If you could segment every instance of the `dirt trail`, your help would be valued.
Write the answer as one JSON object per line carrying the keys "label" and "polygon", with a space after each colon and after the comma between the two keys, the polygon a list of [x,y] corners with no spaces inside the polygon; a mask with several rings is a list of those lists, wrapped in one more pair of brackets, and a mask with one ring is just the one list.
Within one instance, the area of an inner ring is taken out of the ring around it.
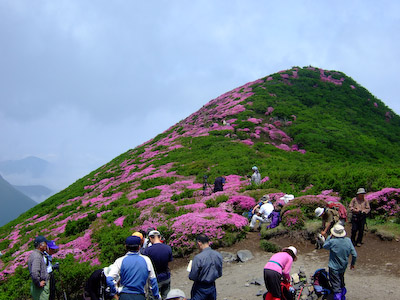
{"label": "dirt trail", "polygon": [[[345,276],[346,286],[348,290],[347,299],[351,300],[366,299],[400,299],[400,293],[396,290],[400,284],[400,243],[395,241],[389,242],[380,241],[374,234],[366,233],[363,247],[357,247],[358,259],[354,270],[347,270]],[[223,270],[223,276],[217,280],[217,287],[218,299],[235,300],[257,299],[261,300],[261,296],[256,295],[265,292],[265,286],[250,284],[256,279],[263,279],[263,267],[272,254],[262,251],[259,246],[259,233],[248,233],[247,238],[231,247],[218,250],[235,253],[239,250],[250,250],[255,258],[244,263],[224,263]],[[298,260],[293,264],[292,273],[297,273],[300,267],[304,268],[308,278],[319,268],[327,268],[329,252],[325,250],[315,250],[313,245],[305,241],[300,243],[286,238],[273,241],[282,246],[295,245],[299,250]],[[192,283],[188,278],[186,268],[189,258],[175,260],[171,265],[172,281],[171,288],[181,288],[189,297]]]}

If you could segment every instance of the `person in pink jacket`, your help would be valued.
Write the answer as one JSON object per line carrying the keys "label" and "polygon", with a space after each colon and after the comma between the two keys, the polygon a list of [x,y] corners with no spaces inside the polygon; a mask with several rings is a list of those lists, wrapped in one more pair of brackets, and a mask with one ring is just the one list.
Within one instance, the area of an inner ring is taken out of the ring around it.
{"label": "person in pink jacket", "polygon": [[289,246],[288,248],[283,248],[281,252],[274,254],[267,263],[264,268],[264,279],[266,287],[268,291],[267,295],[266,300],[276,300],[281,299],[281,282],[282,276],[284,280],[289,282],[291,278],[290,273],[293,261],[297,260],[297,250],[294,246]]}

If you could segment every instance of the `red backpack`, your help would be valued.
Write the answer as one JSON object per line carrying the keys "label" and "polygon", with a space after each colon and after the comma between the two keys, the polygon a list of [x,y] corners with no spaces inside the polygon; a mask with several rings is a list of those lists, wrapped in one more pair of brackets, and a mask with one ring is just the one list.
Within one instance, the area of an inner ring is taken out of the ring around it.
{"label": "red backpack", "polygon": [[340,218],[345,220],[347,223],[347,210],[343,204],[339,202],[333,202],[329,201],[327,205],[328,208],[334,209],[338,211],[339,215]]}

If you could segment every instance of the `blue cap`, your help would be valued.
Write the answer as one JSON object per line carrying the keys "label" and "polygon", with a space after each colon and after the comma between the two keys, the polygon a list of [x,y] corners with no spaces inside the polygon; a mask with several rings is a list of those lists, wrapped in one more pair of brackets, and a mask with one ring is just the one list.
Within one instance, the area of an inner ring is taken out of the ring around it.
{"label": "blue cap", "polygon": [[128,245],[140,245],[142,240],[141,239],[140,237],[136,236],[130,236],[126,238],[125,244]]}
{"label": "blue cap", "polygon": [[55,241],[52,240],[47,242],[47,246],[51,249],[59,249],[59,246],[56,245]]}

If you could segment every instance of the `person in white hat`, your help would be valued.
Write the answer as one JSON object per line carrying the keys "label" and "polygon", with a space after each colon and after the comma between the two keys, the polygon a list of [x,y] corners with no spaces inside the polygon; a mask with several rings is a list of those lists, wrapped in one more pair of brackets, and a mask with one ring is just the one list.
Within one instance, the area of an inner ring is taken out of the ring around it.
{"label": "person in white hat", "polygon": [[321,217],[322,221],[322,230],[320,233],[325,239],[331,228],[338,222],[339,222],[339,215],[338,211],[333,209],[321,207],[317,207],[315,210],[315,215],[317,218]]}
{"label": "person in white hat", "polygon": [[351,221],[352,225],[351,234],[351,240],[354,246],[360,247],[363,243],[364,228],[366,223],[366,216],[370,211],[370,207],[369,203],[364,196],[366,193],[364,188],[359,188],[356,197],[352,199],[349,205],[349,208],[352,214],[352,218]]}
{"label": "person in white hat", "polygon": [[187,299],[184,292],[182,290],[178,289],[171,289],[168,293],[165,299],[166,300],[185,300]]}
{"label": "person in white hat", "polygon": [[334,300],[340,300],[345,299],[345,295],[347,291],[345,287],[344,278],[344,274],[348,265],[349,255],[351,254],[352,258],[351,262],[350,269],[354,269],[354,266],[357,258],[357,254],[353,245],[350,238],[346,237],[346,232],[343,226],[339,224],[335,224],[331,230],[331,234],[324,243],[323,248],[330,251],[328,267],[329,267],[329,278],[332,288],[334,295]]}
{"label": "person in white hat", "polygon": [[290,246],[282,249],[282,251],[277,253],[273,255],[264,267],[264,279],[266,287],[268,291],[267,295],[265,299],[266,300],[281,299],[281,278],[283,277],[286,281],[290,282],[290,273],[292,264],[297,258],[297,250],[294,246]]}

